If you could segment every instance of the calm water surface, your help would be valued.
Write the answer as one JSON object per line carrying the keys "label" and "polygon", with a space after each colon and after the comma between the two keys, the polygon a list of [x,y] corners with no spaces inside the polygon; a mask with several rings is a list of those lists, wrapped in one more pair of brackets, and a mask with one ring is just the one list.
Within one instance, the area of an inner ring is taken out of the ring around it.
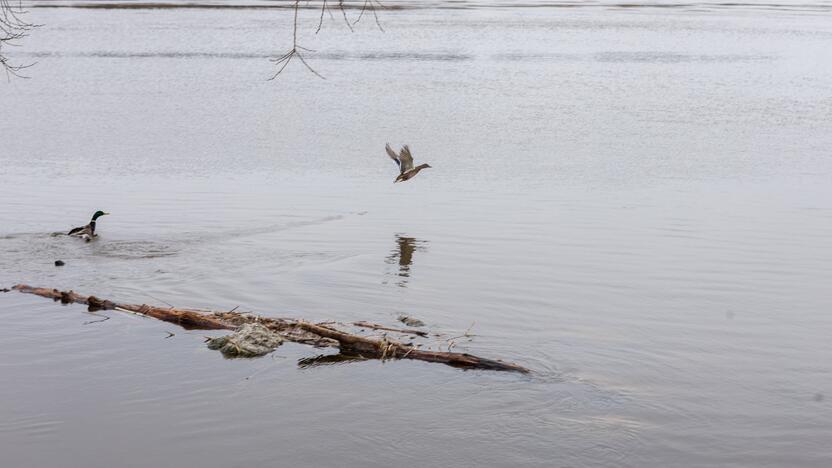
{"label": "calm water surface", "polygon": [[[64,307],[19,293],[0,294],[0,465],[7,467],[473,466],[584,467],[829,466],[832,461],[832,291],[832,15],[829,2],[738,6],[701,3],[668,8],[624,7],[595,2],[583,8],[532,8],[463,1],[464,8],[423,8],[381,12],[384,34],[363,19],[354,33],[327,17],[323,33],[315,36],[316,14],[301,17],[308,61],[328,79],[319,80],[295,63],[275,82],[267,58],[281,54],[290,39],[288,12],[275,9],[31,9],[30,19],[43,25],[14,54],[18,60],[39,62],[27,79],[0,84],[0,287],[21,283],[66,288],[131,302],[246,310],[316,320],[368,320],[392,324],[401,312],[420,318],[434,331],[477,334],[458,349],[529,365],[532,376],[466,371],[419,362],[367,362],[311,367],[298,364],[322,351],[288,343],[264,359],[226,360],[203,346],[204,333],[114,312],[106,322],[76,306]],[[406,184],[392,184],[396,169],[382,151],[386,142],[410,144],[416,158],[434,166]],[[49,235],[85,222],[96,209],[106,210],[96,243]]]}

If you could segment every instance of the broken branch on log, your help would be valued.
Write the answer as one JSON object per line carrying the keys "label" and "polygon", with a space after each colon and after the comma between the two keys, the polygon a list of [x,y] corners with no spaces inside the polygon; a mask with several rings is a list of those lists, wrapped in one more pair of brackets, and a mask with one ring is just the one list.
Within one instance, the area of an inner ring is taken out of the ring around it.
{"label": "broken branch on log", "polygon": [[[74,292],[47,288],[40,288],[19,284],[11,289],[24,293],[37,295],[67,304],[73,303],[86,304],[89,310],[117,310],[146,316],[178,325],[186,329],[235,330],[245,324],[257,323],[280,335],[284,339],[295,342],[320,347],[338,347],[342,354],[353,355],[363,358],[392,359],[409,359],[440,363],[462,368],[520,372],[529,373],[529,369],[512,363],[484,358],[465,353],[426,351],[388,338],[376,339],[342,331],[322,324],[315,324],[299,319],[273,318],[235,312],[203,312],[190,309],[166,308],[147,305],[126,304],[91,296],[84,296]],[[355,325],[367,327],[367,322],[356,322]],[[398,333],[406,330],[392,329]],[[419,331],[410,329],[410,333]]]}
{"label": "broken branch on log", "polygon": [[426,337],[428,336],[428,332],[420,330],[412,329],[406,329],[390,327],[382,325],[364,321],[359,321],[357,322],[353,322],[353,325],[359,327],[364,328],[368,328],[378,330],[390,331],[402,334],[411,334]]}

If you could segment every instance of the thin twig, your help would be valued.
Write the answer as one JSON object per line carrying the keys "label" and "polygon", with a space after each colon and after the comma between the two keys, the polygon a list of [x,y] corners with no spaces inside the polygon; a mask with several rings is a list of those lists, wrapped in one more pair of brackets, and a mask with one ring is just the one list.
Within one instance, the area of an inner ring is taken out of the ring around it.
{"label": "thin twig", "polygon": [[475,335],[470,333],[471,329],[474,327],[475,323],[476,322],[472,322],[472,323],[469,327],[462,335],[454,336],[450,338],[445,339],[444,341],[448,341],[453,340],[460,338],[469,338],[477,335]]}
{"label": "thin twig", "polygon": [[377,330],[382,330],[396,332],[402,334],[411,334],[419,336],[425,337],[429,334],[425,331],[413,329],[406,329],[390,327],[382,325],[364,321],[359,321],[357,322],[353,322],[353,325],[360,327],[369,328]]}
{"label": "thin twig", "polygon": [[[307,59],[300,51],[313,51],[298,44],[298,20],[301,0],[294,0],[292,7],[293,11],[292,34],[292,46],[287,52],[276,58],[271,59],[277,69],[268,80],[275,80],[288,66],[292,61],[296,57],[307,70],[319,78],[326,79],[323,75],[316,70],[308,63]],[[380,31],[384,32],[377,11],[377,7],[385,8],[379,0],[364,0],[357,18],[351,23],[348,17],[344,0],[338,0],[336,7],[335,0],[320,0],[320,11],[315,32],[317,34],[322,30],[325,16],[327,11],[334,20],[333,8],[340,10],[342,18],[350,31],[354,32],[354,27],[368,11],[372,13],[377,27]],[[311,1],[307,0],[305,4],[308,8]]]}
{"label": "thin twig", "polygon": [[[83,325],[98,323],[109,320],[111,318],[108,316],[103,316],[101,319],[97,320],[88,321],[83,323]],[[96,314],[92,314],[97,316],[99,316]]]}
{"label": "thin twig", "polygon": [[34,63],[20,65],[12,64],[4,54],[3,48],[9,46],[19,46],[16,42],[28,36],[29,32],[37,26],[22,19],[22,16],[27,13],[23,8],[21,1],[16,5],[11,4],[8,0],[0,0],[0,66],[4,71],[9,82],[12,76],[20,78],[29,78],[21,73],[21,71],[34,65]]}
{"label": "thin twig", "polygon": [[150,294],[145,292],[144,294],[149,297],[155,300],[163,303],[167,305],[172,308],[174,307],[173,305]]}
{"label": "thin twig", "polygon": [[[324,18],[325,13],[329,13],[331,19],[334,20],[335,19],[334,15],[332,11],[333,8],[331,0],[321,0],[321,9],[319,21],[316,31],[316,35],[322,30]],[[336,8],[340,11],[343,18],[344,22],[351,32],[354,32],[352,25],[347,18],[346,11],[344,7],[344,0],[339,0]]]}
{"label": "thin twig", "polygon": [[316,32],[316,34],[320,32],[322,28],[324,17],[325,12],[327,8],[327,0],[320,0],[322,1],[321,12],[319,23]]}
{"label": "thin twig", "polygon": [[376,24],[380,31],[385,32],[381,24],[378,16],[376,11],[375,4],[377,4],[384,9],[384,5],[380,1],[376,0],[364,0],[363,5],[358,17],[353,24],[354,25],[360,21],[364,14],[368,9],[372,12]]}
{"label": "thin twig", "polygon": [[297,39],[298,27],[298,16],[300,5],[300,0],[295,0],[294,6],[293,31],[293,36],[292,49],[277,59],[272,59],[272,61],[278,69],[269,79],[269,81],[276,79],[285,69],[294,57],[297,57],[306,68],[315,75],[322,79],[326,79],[308,64],[299,50],[312,51],[299,45]]}
{"label": "thin twig", "polygon": [[345,23],[352,33],[354,30],[347,17],[345,9],[343,0],[339,0],[339,4],[338,5],[339,9],[341,12]]}

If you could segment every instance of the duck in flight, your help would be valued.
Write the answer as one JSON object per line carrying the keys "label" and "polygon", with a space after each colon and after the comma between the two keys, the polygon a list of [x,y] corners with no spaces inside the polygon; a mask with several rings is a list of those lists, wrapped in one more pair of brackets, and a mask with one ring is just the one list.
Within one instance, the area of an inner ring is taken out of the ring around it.
{"label": "duck in flight", "polygon": [[99,217],[110,214],[99,210],[94,213],[89,224],[71,229],[66,235],[82,238],[87,242],[91,241],[95,237],[98,235],[95,233],[96,225],[96,221]]}
{"label": "duck in flight", "polygon": [[408,146],[406,144],[398,154],[392,149],[388,143],[385,149],[390,158],[394,160],[398,165],[400,169],[400,175],[393,182],[407,181],[417,175],[422,169],[431,168],[429,164],[424,164],[414,167],[413,163],[413,159]]}

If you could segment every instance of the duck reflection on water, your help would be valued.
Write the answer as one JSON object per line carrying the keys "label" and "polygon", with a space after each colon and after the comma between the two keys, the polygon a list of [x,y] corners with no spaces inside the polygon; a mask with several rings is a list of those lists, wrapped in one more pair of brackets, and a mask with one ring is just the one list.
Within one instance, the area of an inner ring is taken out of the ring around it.
{"label": "duck reflection on water", "polygon": [[389,274],[397,278],[396,284],[401,287],[406,287],[408,281],[410,277],[414,253],[418,251],[426,251],[427,241],[420,240],[397,233],[396,238],[396,245],[389,255],[386,259],[386,263],[393,265],[398,265],[398,270]]}

